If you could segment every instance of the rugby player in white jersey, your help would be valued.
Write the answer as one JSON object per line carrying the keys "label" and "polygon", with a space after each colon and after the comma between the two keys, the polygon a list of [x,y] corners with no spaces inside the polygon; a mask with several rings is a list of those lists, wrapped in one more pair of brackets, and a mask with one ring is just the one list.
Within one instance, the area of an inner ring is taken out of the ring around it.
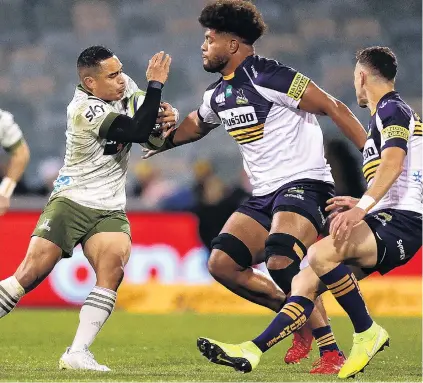
{"label": "rugby player in white jersey", "polygon": [[[199,21],[206,30],[202,52],[204,69],[209,72],[219,73],[223,76],[206,90],[202,104],[198,110],[191,113],[168,138],[167,149],[198,140],[221,124],[239,145],[245,168],[253,188],[253,196],[239,207],[226,223],[218,237],[212,241],[213,249],[208,263],[209,271],[216,280],[238,295],[279,312],[291,290],[291,280],[299,271],[299,264],[309,248],[322,232],[326,219],[325,206],[328,199],[334,196],[333,178],[325,159],[322,132],[314,114],[329,116],[360,150],[366,142],[366,131],[349,109],[341,102],[324,92],[304,75],[276,61],[254,55],[253,43],[263,34],[266,27],[261,15],[254,5],[249,1],[219,0],[203,8]],[[345,358],[338,348],[322,306],[311,317],[310,323],[322,357],[310,372],[326,374],[337,373]],[[293,346],[284,358],[287,363],[295,363],[308,355],[312,338],[309,330],[294,338]],[[251,266],[265,261],[273,281]]]}
{"label": "rugby player in white jersey", "polygon": [[338,377],[345,378],[353,377],[364,369],[375,355],[389,344],[389,336],[386,330],[376,323],[371,317],[361,294],[357,281],[376,271],[382,275],[408,262],[422,246],[422,134],[422,120],[401,98],[394,88],[398,61],[390,48],[377,46],[367,48],[357,53],[357,61],[354,73],[354,82],[358,104],[369,109],[371,113],[368,135],[363,154],[363,172],[369,187],[360,200],[350,197],[334,197],[328,201],[327,211],[334,211],[330,226],[330,235],[310,247],[301,265],[302,269],[293,281],[291,295],[280,312],[264,332],[254,339],[237,345],[227,344],[204,338],[199,341],[203,354],[216,363],[229,365],[240,371],[249,372],[257,366],[263,353],[285,338],[294,330],[303,326],[312,312],[315,300],[324,290],[329,290],[347,313],[354,327],[353,345],[349,356],[339,372]]}
{"label": "rugby player in white jersey", "polygon": [[0,146],[3,147],[10,156],[10,159],[3,178],[0,184],[0,216],[5,214],[9,208],[10,204],[10,200],[17,183],[21,178],[28,164],[30,156],[30,152],[27,144],[24,139],[22,132],[14,120],[13,115],[6,111],[0,110]]}
{"label": "rugby player in white jersey", "polygon": [[[151,58],[146,74],[148,84],[144,102],[132,118],[126,115],[128,97],[139,88],[122,70],[122,63],[109,49],[99,46],[92,46],[81,53],[77,61],[77,66],[80,82],[67,109],[66,151],[64,164],[54,184],[54,189],[33,233],[26,256],[14,275],[0,282],[0,318],[12,311],[22,296],[36,287],[62,258],[70,257],[75,246],[80,243],[96,275],[96,284],[81,308],[79,325],[73,343],[60,358],[59,369],[84,369],[102,371],[109,371],[108,367],[98,364],[88,349],[114,309],[116,293],[124,274],[124,267],[129,258],[131,246],[130,227],[124,210],[126,201],[125,184],[131,143],[145,143],[155,126],[160,105],[162,88],[168,77],[171,58],[160,51]],[[174,110],[168,104],[158,122],[176,124]]]}

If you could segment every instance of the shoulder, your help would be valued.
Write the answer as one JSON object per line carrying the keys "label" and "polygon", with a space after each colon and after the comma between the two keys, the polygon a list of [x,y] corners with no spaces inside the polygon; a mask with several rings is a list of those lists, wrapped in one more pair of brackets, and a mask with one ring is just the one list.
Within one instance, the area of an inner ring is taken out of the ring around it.
{"label": "shoulder", "polygon": [[0,109],[0,129],[3,128],[3,129],[8,127],[14,124],[14,118],[12,114],[10,112],[3,110]]}
{"label": "shoulder", "polygon": [[124,96],[122,97],[129,97],[139,90],[139,88],[135,81],[129,76],[127,74],[123,73],[123,77],[125,82],[126,87]]}
{"label": "shoulder", "polygon": [[78,124],[83,123],[88,124],[92,123],[113,110],[112,106],[103,100],[93,96],[88,96],[83,100],[81,100],[73,104],[71,103],[68,108],[69,117],[73,120],[74,124]]}
{"label": "shoulder", "polygon": [[283,64],[276,60],[264,58],[259,56],[254,56],[252,60],[244,68],[250,79],[255,85],[282,93],[284,93],[296,100],[300,98],[310,80],[310,79],[293,68]]}
{"label": "shoulder", "polygon": [[211,84],[206,88],[205,92],[213,91],[221,84],[222,80],[222,78],[219,78],[219,79]]}
{"label": "shoulder", "polygon": [[389,121],[396,121],[398,125],[398,123],[402,122],[408,124],[413,117],[413,113],[411,108],[401,99],[388,99],[390,100],[383,101],[378,108],[377,113],[382,122]]}

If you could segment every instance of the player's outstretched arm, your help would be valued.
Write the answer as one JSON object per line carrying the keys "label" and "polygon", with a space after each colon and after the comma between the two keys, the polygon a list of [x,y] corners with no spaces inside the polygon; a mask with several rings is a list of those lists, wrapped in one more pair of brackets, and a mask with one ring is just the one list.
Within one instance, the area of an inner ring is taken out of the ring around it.
{"label": "player's outstretched arm", "polygon": [[146,93],[144,102],[132,118],[122,114],[112,112],[107,115],[99,130],[99,136],[106,139],[115,141],[141,143],[147,141],[155,126],[161,99],[162,88],[167,79],[170,67],[171,59],[169,55],[164,55],[163,51],[153,56],[149,63],[146,75],[149,82]]}
{"label": "player's outstretched arm", "polygon": [[179,146],[192,142],[196,141],[202,138],[219,125],[206,123],[200,120],[197,111],[193,111],[184,119],[177,129],[173,130],[168,136],[165,145],[163,145],[162,149],[158,151],[150,150],[144,155],[143,159],[146,159],[156,154],[173,148]]}
{"label": "player's outstretched arm", "polygon": [[311,81],[310,81],[303,95],[299,104],[299,109],[315,114],[329,116],[348,138],[361,150],[363,149],[367,138],[366,135],[366,131],[357,118],[346,105],[324,91]]}

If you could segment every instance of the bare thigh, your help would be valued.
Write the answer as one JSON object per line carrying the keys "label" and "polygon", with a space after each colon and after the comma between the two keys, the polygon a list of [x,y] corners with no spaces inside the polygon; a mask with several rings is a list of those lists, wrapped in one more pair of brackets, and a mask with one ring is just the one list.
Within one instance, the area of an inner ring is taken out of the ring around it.
{"label": "bare thigh", "polygon": [[353,228],[349,240],[341,242],[329,236],[316,243],[309,249],[308,258],[310,265],[318,275],[322,275],[330,271],[340,263],[344,263],[363,268],[373,268],[377,263],[377,244],[373,233],[366,222],[362,221]]}
{"label": "bare thigh", "polygon": [[62,249],[50,241],[40,237],[34,236],[30,239],[30,243],[25,257],[19,266],[14,275],[22,287],[23,287],[27,293],[40,284],[50,273],[54,267],[60,260],[62,257]]}

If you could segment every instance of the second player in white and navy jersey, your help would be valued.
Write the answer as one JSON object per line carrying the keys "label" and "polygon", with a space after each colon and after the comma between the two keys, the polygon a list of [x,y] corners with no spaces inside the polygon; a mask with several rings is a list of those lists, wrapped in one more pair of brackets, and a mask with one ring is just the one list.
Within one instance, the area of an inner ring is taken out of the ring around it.
{"label": "second player in white and navy jersey", "polygon": [[199,118],[204,122],[212,124],[222,124],[238,144],[243,158],[244,168],[253,187],[253,195],[261,196],[271,193],[287,183],[302,179],[310,179],[333,183],[333,179],[324,155],[323,138],[321,129],[315,115],[298,109],[302,96],[309,82],[309,78],[289,67],[283,65],[276,61],[253,55],[247,57],[230,76],[224,76],[208,88],[204,95],[203,102],[198,111]]}
{"label": "second player in white and navy jersey", "polygon": [[368,138],[364,150],[363,172],[369,187],[371,186],[374,176],[381,161],[381,154],[384,149],[391,147],[400,147],[407,153],[403,165],[403,169],[400,175],[383,198],[371,209],[370,213],[384,209],[393,209],[411,211],[422,213],[422,122],[419,116],[402,100],[397,92],[393,91],[388,93],[378,102],[375,113],[373,114],[369,123]]}

